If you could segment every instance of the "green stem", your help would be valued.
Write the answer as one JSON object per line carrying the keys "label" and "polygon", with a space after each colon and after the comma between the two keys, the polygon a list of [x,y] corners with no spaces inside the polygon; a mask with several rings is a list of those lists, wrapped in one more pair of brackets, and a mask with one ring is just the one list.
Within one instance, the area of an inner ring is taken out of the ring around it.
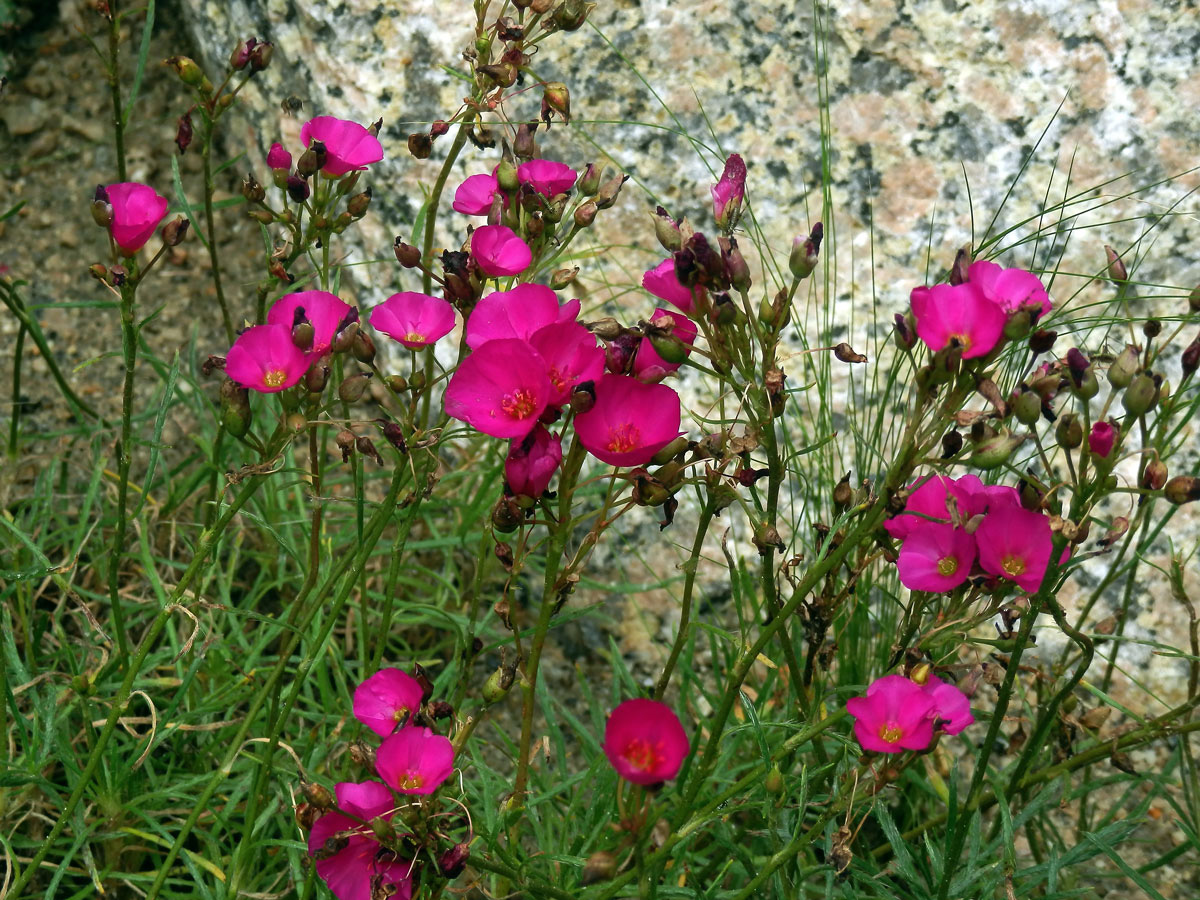
{"label": "green stem", "polygon": [[706,535],[715,511],[715,505],[710,494],[702,509],[694,541],[688,561],[684,564],[685,578],[680,619],[677,635],[654,691],[654,700],[661,700],[664,695],[677,661],[688,638],[696,574]]}
{"label": "green stem", "polygon": [[[23,323],[19,325],[14,348],[13,361],[12,396],[10,414],[10,431],[8,447],[8,456],[12,459],[16,459],[20,425],[20,421],[23,404],[21,398],[21,380],[24,342],[27,331]],[[3,694],[0,694],[0,706],[4,705]]]}
{"label": "green stem", "polygon": [[108,585],[119,656],[123,662],[128,658],[129,649],[123,609],[120,596],[120,569],[125,547],[125,541],[128,525],[128,486],[131,463],[133,390],[137,355],[137,331],[135,320],[136,277],[130,277],[121,288],[122,353],[124,370],[122,401],[121,436],[117,449],[118,477],[118,497],[117,524],[109,556]]}
{"label": "green stem", "polygon": [[267,477],[263,475],[256,475],[247,480],[231,504],[219,518],[212,528],[203,532],[193,560],[181,577],[179,582],[143,638],[135,657],[127,669],[121,687],[75,786],[38,851],[12,885],[10,896],[19,897],[72,820],[75,812],[99,766],[105,749],[114,732],[132,693],[134,681],[149,652],[168,621],[178,601],[187,591],[196,577],[205,567],[208,556],[222,535],[227,524],[235,516]]}
{"label": "green stem", "polygon": [[204,210],[208,241],[208,248],[212,278],[228,342],[232,343],[235,336],[233,323],[223,289],[215,226],[214,205],[213,200],[215,189],[211,164],[211,151],[216,122],[207,112],[203,112],[205,124],[205,134],[202,146],[202,154],[204,181]]}
{"label": "green stem", "polygon": [[109,31],[108,38],[109,60],[108,76],[113,118],[113,128],[114,144],[118,181],[123,183],[128,180],[121,98],[119,64],[120,26],[117,11],[117,0],[109,0]]}

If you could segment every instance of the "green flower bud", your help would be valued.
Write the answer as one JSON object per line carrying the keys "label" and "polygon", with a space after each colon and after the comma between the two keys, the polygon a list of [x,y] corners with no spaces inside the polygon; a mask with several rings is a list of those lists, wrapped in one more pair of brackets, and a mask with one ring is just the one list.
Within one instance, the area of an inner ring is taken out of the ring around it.
{"label": "green flower bud", "polygon": [[1175,505],[1179,505],[1200,500],[1200,478],[1189,476],[1177,476],[1166,482],[1164,489],[1164,495],[1169,502]]}
{"label": "green flower bud", "polygon": [[1150,375],[1144,372],[1135,376],[1125,390],[1123,397],[1123,404],[1126,411],[1135,416],[1140,416],[1150,411],[1157,405],[1159,398],[1159,387]]}
{"label": "green flower bud", "polygon": [[248,432],[252,419],[252,414],[248,397],[248,390],[239,386],[230,379],[226,379],[220,386],[220,410],[221,422],[227,433],[236,438],[241,438]]}
{"label": "green flower bud", "polygon": [[996,468],[1004,464],[1009,459],[1013,452],[1025,439],[1025,435],[1008,434],[1000,434],[982,441],[976,445],[969,459],[969,464],[977,468],[986,470]]}
{"label": "green flower bud", "polygon": [[1072,413],[1061,416],[1056,424],[1055,435],[1057,443],[1064,448],[1070,450],[1078,448],[1082,443],[1084,435],[1082,426],[1077,416]]}
{"label": "green flower bud", "polygon": [[1041,398],[1033,391],[1024,391],[1015,400],[1012,407],[1013,415],[1023,424],[1029,426],[1036,424],[1041,417],[1042,407]]}
{"label": "green flower bud", "polygon": [[1119,389],[1127,387],[1140,367],[1138,352],[1138,348],[1133,345],[1127,345],[1109,367],[1108,374],[1109,381],[1112,386]]}

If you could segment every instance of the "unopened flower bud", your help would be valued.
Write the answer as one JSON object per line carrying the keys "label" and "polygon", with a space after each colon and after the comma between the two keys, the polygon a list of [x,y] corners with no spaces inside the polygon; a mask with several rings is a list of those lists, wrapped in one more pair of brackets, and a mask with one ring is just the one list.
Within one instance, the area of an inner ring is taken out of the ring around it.
{"label": "unopened flower bud", "polygon": [[349,351],[360,326],[357,319],[352,319],[341,326],[335,334],[330,346],[332,351],[336,353],[343,353]]}
{"label": "unopened flower bud", "polygon": [[256,38],[251,37],[244,42],[239,43],[235,49],[231,54],[229,63],[232,68],[239,71],[245,68],[249,63],[252,52],[257,43]]}
{"label": "unopened flower bud", "polygon": [[779,795],[783,793],[785,788],[783,776],[779,766],[776,762],[770,769],[764,779],[763,785],[765,790],[770,794]]}
{"label": "unopened flower bud", "polygon": [[915,330],[915,324],[911,312],[907,314],[895,313],[894,318],[894,338],[898,348],[905,351],[910,350],[914,347],[917,338]]}
{"label": "unopened flower bud", "polygon": [[550,278],[549,286],[554,290],[562,290],[571,284],[575,281],[579,271],[579,267],[574,267],[569,269],[565,268],[554,271]]}
{"label": "unopened flower bud", "polygon": [[177,246],[182,243],[185,238],[189,228],[190,223],[188,219],[181,215],[164,226],[162,232],[163,243],[167,246],[172,247]]}
{"label": "unopened flower bud", "polygon": [[294,434],[300,434],[307,428],[307,419],[303,414],[296,412],[288,415],[285,420],[285,425],[288,431]]}
{"label": "unopened flower bud", "polygon": [[1157,405],[1159,397],[1159,387],[1148,373],[1143,372],[1135,376],[1125,390],[1123,397],[1123,404],[1126,411],[1135,416],[1140,416],[1150,411]]}
{"label": "unopened flower bud", "polygon": [[310,188],[308,182],[302,177],[298,175],[288,175],[286,182],[286,189],[289,196],[295,203],[301,203],[308,199],[310,195]]}
{"label": "unopened flower bud", "polygon": [[571,32],[581,27],[596,4],[580,0],[565,0],[555,9],[551,16],[551,21],[559,30]]}
{"label": "unopened flower bud", "polygon": [[558,113],[563,122],[570,122],[570,95],[568,87],[563,82],[548,82],[544,86],[541,108],[541,119],[548,123],[554,113]]}
{"label": "unopened flower bud", "polygon": [[362,192],[351,196],[347,202],[346,211],[355,219],[361,218],[366,212],[369,207],[372,197],[372,193],[370,187]]}
{"label": "unopened flower bud", "polygon": [[1036,354],[1048,352],[1053,347],[1058,335],[1056,331],[1043,329],[1038,329],[1031,334],[1028,339],[1028,345],[1031,351]]}
{"label": "unopened flower bud", "polygon": [[1037,423],[1041,416],[1042,408],[1042,402],[1038,394],[1031,390],[1020,393],[1012,405],[1012,411],[1016,418],[1024,425],[1031,426]]}
{"label": "unopened flower bud", "polygon": [[686,437],[680,436],[671,442],[662,449],[657,452],[652,459],[652,462],[657,465],[664,465],[673,460],[686,451],[689,445],[689,441]]}
{"label": "unopened flower bud", "polygon": [[1194,313],[1200,312],[1200,284],[1198,286],[1192,289],[1188,295],[1188,303],[1190,311]]}
{"label": "unopened flower bud", "polygon": [[574,214],[574,221],[577,227],[582,228],[589,227],[594,221],[598,213],[598,206],[595,201],[589,200],[577,208]]}
{"label": "unopened flower bud", "polygon": [[624,183],[628,180],[629,175],[618,173],[601,185],[597,192],[595,199],[596,206],[601,209],[609,208],[614,205]]}
{"label": "unopened flower bud", "polygon": [[108,274],[108,270],[105,265],[98,263],[90,266],[88,271],[91,276],[97,280],[103,282],[107,282]]}
{"label": "unopened flower bud", "polygon": [[576,416],[582,415],[590,411],[595,406],[595,393],[594,382],[586,381],[577,384],[570,398],[570,408]]}
{"label": "unopened flower bud", "polygon": [[806,278],[815,268],[818,262],[820,245],[823,237],[823,224],[819,222],[813,226],[810,234],[807,238],[798,236],[794,239],[793,246],[789,259],[789,269],[793,277],[798,280]]}
{"label": "unopened flower bud", "polygon": [[421,251],[416,247],[407,243],[398,235],[394,241],[394,253],[399,263],[406,268],[413,268],[421,265]]}
{"label": "unopened flower bud", "polygon": [[537,156],[538,148],[534,136],[536,128],[536,122],[532,126],[528,123],[521,123],[518,127],[512,146],[513,153],[516,158],[525,161],[531,160]]}
{"label": "unopened flower bud", "polygon": [[[268,225],[275,221],[275,216],[270,210],[264,209],[256,209],[247,211],[247,215],[262,224]],[[282,265],[279,266],[282,270]]]}
{"label": "unopened flower bud", "polygon": [[199,87],[205,80],[205,74],[194,60],[185,56],[173,56],[164,60],[164,64],[170,66],[183,83],[191,87]]}
{"label": "unopened flower bud", "polygon": [[109,200],[106,188],[102,185],[97,185],[90,209],[94,221],[99,227],[108,228],[112,220],[112,207]]}
{"label": "unopened flower bud", "polygon": [[951,268],[949,278],[950,285],[955,286],[965,283],[969,280],[969,268],[971,261],[970,247],[963,247],[958,250]]}
{"label": "unopened flower bud", "polygon": [[610,372],[617,375],[628,374],[631,369],[640,339],[634,334],[622,334],[606,344],[605,351],[606,355],[605,360],[606,369]]}
{"label": "unopened flower bud", "polygon": [[1150,490],[1158,490],[1163,488],[1168,478],[1168,467],[1159,459],[1154,457],[1146,466],[1141,479],[1140,487]]}
{"label": "unopened flower bud", "polygon": [[578,181],[576,186],[581,194],[588,195],[594,194],[598,190],[604,174],[605,168],[604,164],[588,163]]}
{"label": "unopened flower bud", "polygon": [[1189,476],[1177,476],[1167,481],[1163,489],[1165,498],[1174,505],[1179,505],[1200,500],[1200,478]]}
{"label": "unopened flower bud", "polygon": [[969,460],[969,464],[977,468],[986,470],[996,468],[1008,461],[1014,451],[1024,440],[1026,436],[1008,433],[997,435],[979,442],[975,447]]}
{"label": "unopened flower bud", "polygon": [[1139,368],[1139,357],[1138,348],[1133,345],[1127,345],[1112,363],[1108,371],[1108,380],[1112,386],[1119,389],[1128,387],[1132,381]]}
{"label": "unopened flower bud", "polygon": [[244,437],[248,431],[252,420],[252,415],[248,395],[248,390],[238,385],[229,378],[221,383],[220,392],[220,407],[221,423],[227,433],[236,438]]}
{"label": "unopened flower bud", "polygon": [[[509,534],[516,530],[522,523],[525,515],[512,498],[502,497],[493,509],[491,518],[493,530],[498,533]],[[485,683],[485,692],[488,688]],[[487,694],[485,693],[485,700],[487,699]]]}
{"label": "unopened flower bud", "polygon": [[390,390],[395,393],[402,393],[408,389],[408,383],[404,376],[398,375],[390,375],[385,378],[385,383]]}
{"label": "unopened flower bud", "polygon": [[421,132],[409,134],[407,141],[407,146],[410,153],[414,158],[423,160],[429,158],[432,152],[433,140],[429,133]]}
{"label": "unopened flower bud", "polygon": [[296,173],[304,178],[310,177],[319,171],[325,164],[328,155],[324,143],[318,140],[312,140],[307,148],[300,156],[296,165]]}
{"label": "unopened flower bud", "polygon": [[369,365],[374,361],[376,354],[376,347],[372,337],[366,331],[359,329],[352,340],[351,347],[351,352],[354,357],[361,362]]}
{"label": "unopened flower bud", "polygon": [[344,379],[338,387],[338,395],[340,400],[349,403],[357,402],[363,396],[372,373],[357,373]]}
{"label": "unopened flower bud", "polygon": [[184,154],[192,141],[193,135],[193,127],[190,115],[185,113],[177,119],[177,130],[175,142],[179,150],[180,154]]}
{"label": "unopened flower bud", "polygon": [[1110,245],[1105,245],[1104,248],[1107,260],[1106,269],[1109,277],[1114,283],[1121,284],[1125,283],[1128,279],[1128,273],[1125,265],[1116,251]]}
{"label": "unopened flower bud", "polygon": [[1056,425],[1055,436],[1057,443],[1064,448],[1070,450],[1076,449],[1081,445],[1084,437],[1082,425],[1075,413],[1070,413],[1060,417]]}
{"label": "unopened flower bud", "polygon": [[1003,332],[1004,338],[1015,341],[1024,339],[1029,333],[1033,324],[1033,314],[1029,308],[1021,307],[1008,312],[1005,322]]}
{"label": "unopened flower bud", "polygon": [[252,50],[250,56],[250,67],[253,72],[258,72],[263,70],[269,66],[273,53],[273,44],[270,42],[259,42]]}
{"label": "unopened flower bud", "polygon": [[458,876],[465,867],[470,855],[469,843],[459,843],[442,854],[438,859],[438,864],[442,874],[447,878],[452,879]]}
{"label": "unopened flower bud", "polygon": [[327,383],[331,371],[329,366],[312,366],[306,373],[305,378],[305,387],[310,393],[317,394],[322,393]]}
{"label": "unopened flower bud", "polygon": [[730,238],[728,250],[722,244],[722,255],[724,259],[727,276],[732,287],[740,292],[747,292],[753,283],[749,267],[739,249],[736,240]]}
{"label": "unopened flower bud", "polygon": [[1195,372],[1200,365],[1200,336],[1197,336],[1185,349],[1181,356],[1181,363],[1182,369],[1185,375],[1189,375]]}

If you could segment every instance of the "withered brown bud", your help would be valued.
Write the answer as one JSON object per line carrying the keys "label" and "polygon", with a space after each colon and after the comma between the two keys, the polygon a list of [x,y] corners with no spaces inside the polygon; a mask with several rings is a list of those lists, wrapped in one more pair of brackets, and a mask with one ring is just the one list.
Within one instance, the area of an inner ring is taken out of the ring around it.
{"label": "withered brown bud", "polygon": [[579,271],[579,267],[573,267],[556,270],[552,274],[550,280],[550,287],[554,290],[561,290],[565,288],[575,281]]}
{"label": "withered brown bud", "polygon": [[256,72],[264,70],[269,66],[273,53],[273,44],[270,42],[258,42],[251,51],[249,60],[251,71]]}
{"label": "withered brown bud", "polygon": [[310,196],[311,191],[308,183],[302,176],[292,174],[288,176],[286,182],[286,189],[289,196],[293,202],[302,203]]}
{"label": "withered brown bud", "polygon": [[1185,348],[1181,356],[1181,364],[1184,374],[1187,375],[1194,373],[1200,365],[1200,334]]}
{"label": "withered brown bud", "polygon": [[185,153],[193,138],[193,127],[191,118],[189,114],[185,114],[177,119],[177,130],[175,141],[179,150],[180,154]]}
{"label": "withered brown bud", "polygon": [[355,447],[356,437],[354,433],[347,429],[342,429],[335,437],[335,442],[341,451],[343,463],[349,461]]}
{"label": "withered brown bud", "polygon": [[377,449],[371,440],[365,436],[360,436],[356,438],[355,447],[359,453],[372,459],[379,465],[383,465],[383,461]]}
{"label": "withered brown bud", "polygon": [[416,247],[405,242],[401,236],[396,236],[394,240],[394,253],[399,263],[406,268],[413,268],[421,265],[421,251]]}
{"label": "withered brown bud", "polygon": [[382,426],[382,432],[386,440],[398,451],[403,454],[407,453],[407,446],[405,441],[403,428],[398,424],[394,422],[385,422]]}
{"label": "withered brown bud", "polygon": [[845,363],[864,363],[868,361],[867,357],[854,351],[852,347],[847,343],[842,342],[834,347],[834,353],[837,359]]}
{"label": "withered brown bud", "polygon": [[335,802],[333,794],[326,788],[320,784],[309,782],[301,782],[300,787],[308,803],[319,810],[328,810],[334,808]]}
{"label": "withered brown bud", "polygon": [[850,473],[848,471],[835,487],[833,494],[833,503],[840,509],[845,509],[850,505],[853,499],[853,490],[850,486]]}
{"label": "withered brown bud", "polygon": [[188,219],[182,216],[180,216],[163,226],[162,235],[164,244],[170,247],[177,246],[182,243],[186,236],[189,228],[190,223]]}
{"label": "withered brown bud", "polygon": [[950,271],[949,283],[953,286],[960,285],[967,282],[969,278],[969,268],[971,261],[971,253],[969,247],[963,247],[958,250],[953,264]]}
{"label": "withered brown bud", "polygon": [[338,396],[343,402],[352,403],[356,402],[362,398],[372,374],[368,372],[355,374],[345,378],[338,387]]}
{"label": "withered brown bud", "polygon": [[463,871],[470,856],[470,849],[468,843],[459,843],[442,854],[438,859],[439,868],[444,876],[448,878],[455,878]]}
{"label": "withered brown bud", "polygon": [[1128,274],[1126,266],[1117,252],[1110,245],[1105,245],[1104,249],[1106,256],[1106,270],[1109,278],[1114,282],[1118,284],[1124,284],[1128,279]]}
{"label": "withered brown bud", "polygon": [[348,198],[346,211],[355,219],[361,218],[366,212],[369,207],[372,197],[372,192],[369,187],[365,190]]}
{"label": "withered brown bud", "polygon": [[941,439],[942,453],[942,459],[949,459],[957,455],[961,450],[963,446],[964,440],[960,432],[952,430],[945,433]]}
{"label": "withered brown bud", "polygon": [[1162,489],[1167,482],[1168,468],[1160,459],[1154,458],[1147,464],[1143,473],[1140,486],[1145,489],[1154,490]]}
{"label": "withered brown bud", "polygon": [[1029,336],[1028,343],[1029,349],[1035,353],[1040,353],[1049,352],[1052,348],[1057,337],[1057,332],[1052,330],[1038,329]]}
{"label": "withered brown bud", "polygon": [[588,857],[580,877],[580,884],[584,886],[610,880],[614,877],[617,871],[618,863],[617,857],[613,853],[606,851],[597,851]]}
{"label": "withered brown bud", "polygon": [[417,159],[428,159],[432,151],[433,140],[430,134],[421,132],[423,133],[413,133],[408,136],[407,143],[408,150],[413,157]]}
{"label": "withered brown bud", "polygon": [[493,509],[491,520],[494,531],[503,534],[511,533],[519,527],[524,519],[524,514],[513,498],[509,497],[502,497]]}
{"label": "withered brown bud", "polygon": [[597,192],[595,200],[596,206],[601,209],[606,209],[613,206],[624,184],[630,176],[619,172],[601,185]]}

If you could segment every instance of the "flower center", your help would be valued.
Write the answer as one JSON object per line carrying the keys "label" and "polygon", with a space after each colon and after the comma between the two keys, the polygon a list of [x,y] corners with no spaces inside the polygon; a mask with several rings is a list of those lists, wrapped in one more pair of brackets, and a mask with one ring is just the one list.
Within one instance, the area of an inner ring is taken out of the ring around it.
{"label": "flower center", "polygon": [[1015,578],[1023,574],[1026,570],[1026,562],[1021,558],[1010,554],[1003,557],[1001,562],[1001,566],[1005,573],[1011,577]]}
{"label": "flower center", "polygon": [[889,721],[880,726],[878,734],[881,739],[888,743],[897,743],[903,735],[903,731],[898,723]]}
{"label": "flower center", "polygon": [[640,430],[631,423],[624,423],[610,428],[608,442],[606,447],[607,451],[624,453],[632,450],[639,446],[641,439]]}
{"label": "flower center", "polygon": [[504,395],[501,401],[501,409],[510,418],[519,420],[529,418],[537,409],[537,403],[532,393],[524,388],[519,388]]}
{"label": "flower center", "polygon": [[269,387],[280,387],[287,381],[287,375],[286,371],[280,368],[274,368],[266,371],[262,377],[263,384]]}
{"label": "flower center", "polygon": [[418,343],[425,343],[426,339],[425,335],[419,332],[411,331],[405,334],[404,340],[409,342]]}
{"label": "flower center", "polygon": [[398,706],[393,712],[393,719],[397,722],[401,722],[408,717],[410,711],[408,707],[404,706]]}
{"label": "flower center", "polygon": [[549,377],[552,385],[557,393],[562,393],[568,388],[568,378],[556,368],[551,367],[549,371]]}
{"label": "flower center", "polygon": [[660,765],[663,759],[659,743],[652,743],[640,738],[634,738],[628,743],[622,756],[632,767],[641,771],[650,771]]}
{"label": "flower center", "polygon": [[418,773],[408,771],[400,782],[400,788],[404,790],[414,790],[420,788],[423,784],[424,778]]}
{"label": "flower center", "polygon": [[957,333],[949,335],[949,341],[954,342],[965,351],[971,347],[972,341],[969,335],[960,333]]}
{"label": "flower center", "polygon": [[939,560],[937,564],[937,569],[940,575],[947,577],[954,575],[959,567],[959,563],[958,559],[952,556],[947,556]]}

